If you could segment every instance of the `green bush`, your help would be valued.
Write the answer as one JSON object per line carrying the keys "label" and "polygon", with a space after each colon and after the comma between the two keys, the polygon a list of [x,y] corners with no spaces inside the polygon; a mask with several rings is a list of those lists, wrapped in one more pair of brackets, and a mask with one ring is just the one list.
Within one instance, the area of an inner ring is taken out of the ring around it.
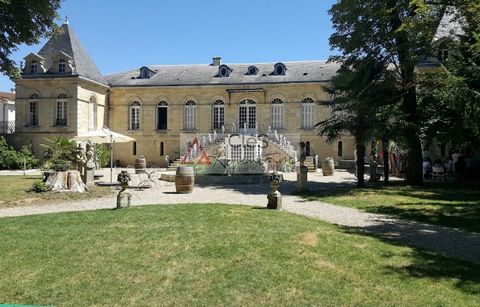
{"label": "green bush", "polygon": [[71,166],[71,162],[69,161],[59,159],[52,162],[52,166],[51,168],[55,171],[59,172],[60,171],[67,171]]}
{"label": "green bush", "polygon": [[32,191],[36,193],[40,193],[47,192],[47,188],[46,184],[42,181],[37,181],[33,183],[32,187]]}
{"label": "green bush", "polygon": [[4,137],[0,137],[0,169],[23,169],[25,163],[27,168],[32,168],[37,166],[39,161],[32,152],[28,146],[23,146],[21,150],[17,151],[8,145]]}
{"label": "green bush", "polygon": [[106,144],[95,144],[94,147],[95,152],[97,159],[97,161],[100,167],[105,167],[109,164],[110,160],[110,152],[107,147]]}
{"label": "green bush", "polygon": [[63,170],[67,164],[65,161],[69,162],[68,163],[67,169],[74,166],[79,162],[79,158],[81,154],[79,149],[74,141],[71,141],[63,137],[59,137],[55,139],[49,139],[45,138],[48,143],[46,144],[40,144],[40,146],[44,148],[43,169],[53,169],[57,168]]}

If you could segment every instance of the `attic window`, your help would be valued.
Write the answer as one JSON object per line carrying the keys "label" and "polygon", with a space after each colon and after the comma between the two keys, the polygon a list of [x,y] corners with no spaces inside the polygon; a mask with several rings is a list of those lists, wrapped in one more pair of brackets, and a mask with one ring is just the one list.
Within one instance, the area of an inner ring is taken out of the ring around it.
{"label": "attic window", "polygon": [[146,68],[145,66],[140,68],[140,74],[138,78],[141,79],[148,79],[152,77],[155,73],[147,67]]}
{"label": "attic window", "polygon": [[60,59],[58,65],[58,72],[61,73],[65,73],[66,69],[66,63],[65,59]]}
{"label": "attic window", "polygon": [[249,66],[247,71],[247,75],[257,75],[258,71],[258,68],[254,66]]}
{"label": "attic window", "polygon": [[38,64],[36,60],[32,60],[30,66],[30,74],[37,74],[38,72]]}
{"label": "attic window", "polygon": [[218,76],[221,77],[229,77],[231,70],[227,65],[222,65],[219,67],[219,71]]}
{"label": "attic window", "polygon": [[274,65],[274,73],[272,74],[277,75],[285,75],[286,71],[286,66],[282,63],[278,63]]}

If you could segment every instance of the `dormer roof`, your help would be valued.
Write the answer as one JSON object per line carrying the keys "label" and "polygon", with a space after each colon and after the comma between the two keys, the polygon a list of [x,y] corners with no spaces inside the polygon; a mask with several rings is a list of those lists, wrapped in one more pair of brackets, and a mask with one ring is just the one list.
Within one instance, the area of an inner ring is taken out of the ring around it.
{"label": "dormer roof", "polygon": [[466,23],[466,19],[459,14],[459,12],[455,6],[446,6],[444,14],[437,28],[437,30],[433,39],[433,44],[438,44],[447,39],[458,41],[460,36],[465,35],[464,27]]}
{"label": "dormer roof", "polygon": [[80,42],[72,28],[67,22],[61,26],[63,32],[53,37],[44,45],[37,54],[45,59],[45,68],[49,70],[48,75],[49,74],[54,74],[53,70],[49,69],[55,64],[54,60],[58,58],[59,53],[63,53],[73,59],[73,66],[74,70],[72,74],[81,76],[86,78],[103,84],[108,85],[107,81],[100,72],[86,50]]}

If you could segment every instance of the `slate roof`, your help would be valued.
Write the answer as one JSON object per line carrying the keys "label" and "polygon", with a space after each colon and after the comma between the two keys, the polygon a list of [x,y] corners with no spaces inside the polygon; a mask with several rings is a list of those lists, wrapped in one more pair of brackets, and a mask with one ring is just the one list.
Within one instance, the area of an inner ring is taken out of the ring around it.
{"label": "slate roof", "polygon": [[[275,63],[243,64],[236,64],[222,63],[222,65],[226,65],[232,70],[229,77],[218,77],[219,67],[206,64],[178,65],[152,65],[147,67],[156,73],[149,79],[139,79],[140,69],[137,69],[105,76],[111,86],[177,86],[200,85],[230,85],[253,84],[286,83],[317,82],[323,82],[330,81],[340,67],[338,63],[326,63],[326,61],[305,61],[303,62],[283,62],[287,69],[285,75],[273,75],[274,67]],[[255,75],[247,75],[248,67],[253,66],[258,67],[258,73]]]}
{"label": "slate roof", "polygon": [[[45,58],[45,67],[48,71],[52,66],[53,60],[59,53],[61,51],[73,58],[74,74],[82,76],[94,81],[107,85],[108,83],[102,74],[101,74],[86,50],[78,39],[71,26],[67,23],[62,25],[63,33],[53,37],[44,45],[37,54]],[[49,71],[47,74],[55,74]],[[38,75],[35,77],[40,77],[43,75]],[[29,77],[27,74],[23,77]]]}
{"label": "slate roof", "polygon": [[432,42],[436,42],[444,38],[451,38],[458,41],[458,36],[461,36],[465,34],[462,24],[463,26],[466,22],[466,19],[463,17],[459,17],[459,13],[455,6],[446,6],[444,14],[440,22],[435,35]]}

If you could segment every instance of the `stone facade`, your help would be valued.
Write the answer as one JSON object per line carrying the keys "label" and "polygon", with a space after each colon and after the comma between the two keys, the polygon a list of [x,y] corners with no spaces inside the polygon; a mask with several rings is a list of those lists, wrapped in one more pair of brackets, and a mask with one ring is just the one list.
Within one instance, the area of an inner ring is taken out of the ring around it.
{"label": "stone facade", "polygon": [[[82,133],[108,126],[111,130],[136,138],[135,143],[119,143],[114,145],[114,159],[121,165],[133,165],[136,157],[143,155],[150,164],[165,165],[166,154],[172,160],[180,157],[180,152],[186,141],[203,136],[216,130],[219,134],[222,128],[213,126],[213,110],[215,102],[222,101],[224,116],[223,125],[227,133],[241,132],[240,105],[245,99],[254,104],[255,128],[247,133],[266,133],[274,129],[273,102],[281,100],[283,106],[281,128],[275,129],[297,147],[299,142],[308,142],[310,155],[316,154],[322,159],[329,156],[337,160],[353,159],[354,144],[353,137],[345,136],[339,143],[327,144],[324,138],[317,135],[318,131],[311,126],[302,129],[302,105],[306,98],[311,102],[312,124],[328,118],[330,110],[320,102],[330,99],[323,88],[339,67],[323,62],[306,62],[222,65],[220,58],[215,58],[212,64],[184,66],[151,66],[109,76],[104,76],[100,74],[68,24],[64,24],[62,37],[52,39],[36,54],[27,55],[22,77],[16,80],[17,106],[16,133],[9,140],[16,146],[31,144],[36,154],[41,154],[40,144],[45,142],[44,138],[53,138],[61,135],[70,138]],[[185,104],[194,101],[195,122],[189,129],[185,128]],[[159,128],[157,107],[161,101],[168,112],[166,127]],[[137,104],[138,113],[131,114],[132,103]],[[132,129],[132,120],[136,123]]]}

